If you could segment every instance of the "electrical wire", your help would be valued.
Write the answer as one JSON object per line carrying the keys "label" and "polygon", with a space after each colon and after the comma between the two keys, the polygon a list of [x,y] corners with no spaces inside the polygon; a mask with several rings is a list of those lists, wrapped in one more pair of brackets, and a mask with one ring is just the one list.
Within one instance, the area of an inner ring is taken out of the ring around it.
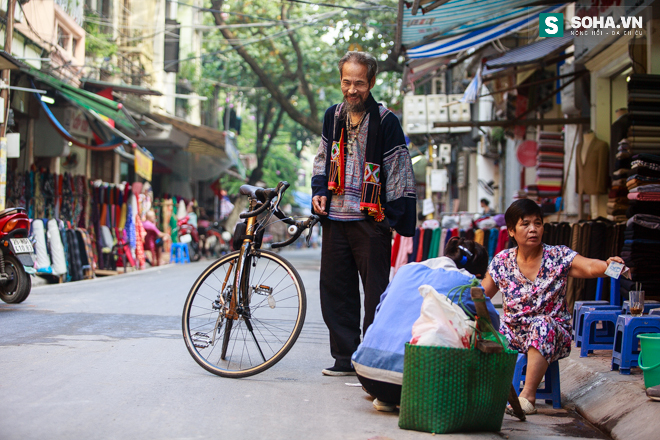
{"label": "electrical wire", "polygon": [[383,9],[395,9],[388,6],[380,6],[380,4],[378,8],[359,8],[340,5],[336,5],[325,3],[315,3],[303,0],[286,0],[286,1],[294,3],[306,4],[316,6],[325,7],[338,8],[346,10],[354,10],[363,11]]}
{"label": "electrical wire", "polygon": [[197,59],[203,60],[205,58],[211,56],[224,54],[249,45],[260,42],[279,38],[303,27],[314,25],[319,21],[342,13],[344,11],[334,11],[324,14],[320,14],[317,19],[308,23],[304,23],[298,26],[275,33],[259,39],[249,40],[245,43],[239,44],[230,48],[217,51],[183,59],[174,60],[164,65],[164,68],[168,67],[184,61],[189,61]]}

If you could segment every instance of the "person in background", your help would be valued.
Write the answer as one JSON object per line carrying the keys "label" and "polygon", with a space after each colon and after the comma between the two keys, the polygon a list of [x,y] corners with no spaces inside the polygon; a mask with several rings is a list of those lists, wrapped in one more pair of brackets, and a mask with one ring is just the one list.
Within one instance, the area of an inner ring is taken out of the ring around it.
{"label": "person in background", "polygon": [[[470,240],[454,237],[447,243],[443,257],[430,259],[420,263],[409,263],[400,268],[381,297],[373,323],[366,332],[363,342],[354,354],[352,359],[358,378],[366,392],[374,397],[373,406],[380,411],[394,411],[400,402],[403,373],[405,344],[411,340],[413,323],[419,318],[423,299],[418,289],[422,285],[428,284],[438,292],[452,298],[452,289],[469,284],[476,278],[481,278],[486,272],[488,264],[488,253],[484,247]],[[466,289],[461,297],[464,306],[471,314],[476,315],[476,309],[470,295],[470,289]],[[493,326],[499,326],[499,316],[489,299],[485,300]],[[460,303],[457,296],[454,302]]]}
{"label": "person in background", "polygon": [[480,199],[480,204],[483,211],[483,216],[490,216],[495,215],[496,212],[492,209],[491,209],[489,205],[490,203],[488,199],[484,198]]}
{"label": "person in background", "polygon": [[330,107],[324,117],[321,142],[314,160],[312,183],[312,211],[321,216],[322,232],[322,250],[320,276],[320,295],[322,314],[330,333],[331,356],[336,360],[333,366],[322,370],[322,374],[332,376],[355,375],[350,359],[360,342],[361,299],[359,285],[361,277],[364,290],[364,317],[361,332],[366,331],[372,321],[380,296],[387,286],[389,279],[392,229],[405,236],[414,236],[416,223],[416,189],[411,159],[399,120],[391,111],[376,102],[370,91],[375,86],[378,63],[372,55],[364,52],[348,52],[338,63],[344,102]]}
{"label": "person in background", "polygon": [[512,203],[504,214],[509,236],[515,240],[517,246],[500,252],[492,260],[482,285],[487,296],[491,298],[500,290],[503,296],[503,317],[499,331],[505,335],[511,348],[527,355],[527,369],[525,385],[520,394],[520,403],[526,414],[536,414],[536,391],[550,363],[568,356],[571,348],[571,314],[566,309],[565,301],[567,277],[586,278],[604,277],[608,265],[613,261],[623,263],[621,257],[611,257],[606,261],[586,258],[565,246],[548,246],[541,242],[544,228],[541,208],[533,200],[521,199]]}
{"label": "person in background", "polygon": [[142,223],[146,234],[144,241],[144,250],[149,251],[151,255],[150,264],[157,267],[160,263],[160,249],[162,248],[163,242],[169,240],[170,237],[166,234],[160,231],[156,225],[156,216],[154,210],[150,210],[146,213],[145,219]]}
{"label": "person in background", "polygon": [[198,217],[194,209],[194,202],[190,201],[192,202],[189,202],[186,209],[188,218],[188,224],[189,224],[196,228],[198,227]]}

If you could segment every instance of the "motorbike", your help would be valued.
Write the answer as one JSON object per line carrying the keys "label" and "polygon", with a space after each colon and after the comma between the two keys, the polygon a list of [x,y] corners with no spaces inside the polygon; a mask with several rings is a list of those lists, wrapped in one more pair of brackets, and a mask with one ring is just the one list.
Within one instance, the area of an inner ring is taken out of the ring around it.
{"label": "motorbike", "polygon": [[5,302],[13,304],[23,302],[28,296],[31,290],[31,277],[25,269],[34,267],[35,257],[34,248],[28,236],[30,225],[26,209],[21,207],[0,210],[0,299]]}
{"label": "motorbike", "polygon": [[191,261],[199,261],[201,257],[200,240],[198,231],[196,227],[189,223],[190,217],[187,215],[177,221],[177,231],[178,241],[181,243],[185,243],[189,244],[190,258]]}
{"label": "motorbike", "polygon": [[198,223],[199,234],[200,238],[200,248],[206,258],[217,258],[231,251],[232,234],[224,229],[219,222],[215,222],[211,223],[207,221],[200,220]]}

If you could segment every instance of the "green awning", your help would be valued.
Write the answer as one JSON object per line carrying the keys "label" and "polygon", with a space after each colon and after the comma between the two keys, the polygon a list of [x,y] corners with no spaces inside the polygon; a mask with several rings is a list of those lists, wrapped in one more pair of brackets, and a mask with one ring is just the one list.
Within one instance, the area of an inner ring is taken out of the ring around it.
{"label": "green awning", "polygon": [[133,120],[123,109],[122,104],[108,99],[85,90],[77,88],[67,84],[60,80],[38,70],[24,68],[23,71],[32,76],[39,81],[57,90],[63,97],[71,102],[75,105],[87,110],[92,110],[101,115],[111,119],[118,125],[134,134],[138,133],[139,129],[137,125]]}

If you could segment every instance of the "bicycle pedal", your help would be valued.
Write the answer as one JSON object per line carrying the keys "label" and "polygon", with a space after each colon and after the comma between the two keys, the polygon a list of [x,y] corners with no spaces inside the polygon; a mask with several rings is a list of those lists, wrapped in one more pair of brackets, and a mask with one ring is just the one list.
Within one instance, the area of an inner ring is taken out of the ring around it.
{"label": "bicycle pedal", "polygon": [[192,340],[195,347],[204,349],[211,345],[212,345],[212,341],[210,337],[206,334],[204,333],[198,332],[193,335],[192,336]]}

